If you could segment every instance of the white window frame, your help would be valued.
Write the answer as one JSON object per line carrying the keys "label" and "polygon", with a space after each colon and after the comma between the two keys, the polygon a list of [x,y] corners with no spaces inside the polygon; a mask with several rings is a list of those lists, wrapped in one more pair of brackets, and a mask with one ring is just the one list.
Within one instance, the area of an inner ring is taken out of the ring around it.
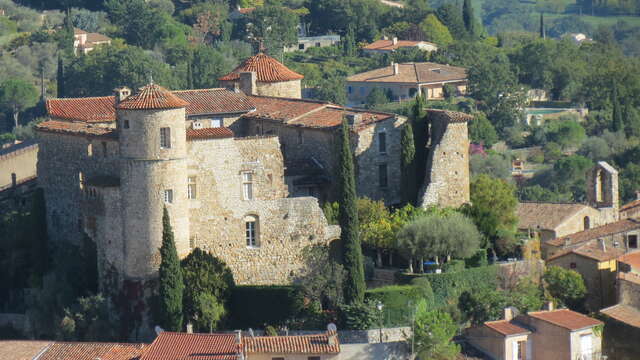
{"label": "white window frame", "polygon": [[194,200],[197,199],[197,189],[196,178],[195,176],[193,177],[188,177],[188,186],[187,190],[188,195],[188,199]]}
{"label": "white window frame", "polygon": [[245,233],[245,239],[247,248],[255,248],[259,247],[259,218],[254,215],[248,215],[244,217]]}
{"label": "white window frame", "polygon": [[249,171],[246,171],[241,173],[242,181],[242,192],[243,200],[253,200],[254,194],[254,176],[253,172]]}
{"label": "white window frame", "polygon": [[163,193],[163,198],[165,203],[168,204],[172,204],[174,198],[173,189],[165,189]]}
{"label": "white window frame", "polygon": [[219,117],[218,117],[211,119],[211,126],[212,128],[216,128],[223,127],[224,121],[223,123],[223,118]]}
{"label": "white window frame", "polygon": [[171,129],[168,127],[162,127],[164,128],[160,128],[160,148],[165,149],[170,149],[171,147]]}

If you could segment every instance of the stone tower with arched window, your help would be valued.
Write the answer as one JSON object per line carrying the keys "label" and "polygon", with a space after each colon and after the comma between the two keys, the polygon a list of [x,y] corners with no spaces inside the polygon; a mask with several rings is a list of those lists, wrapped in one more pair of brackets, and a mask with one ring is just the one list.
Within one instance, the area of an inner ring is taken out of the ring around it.
{"label": "stone tower with arched window", "polygon": [[600,213],[599,224],[606,224],[619,220],[619,201],[618,178],[618,171],[606,162],[600,161],[587,173],[587,200],[589,205],[597,209]]}

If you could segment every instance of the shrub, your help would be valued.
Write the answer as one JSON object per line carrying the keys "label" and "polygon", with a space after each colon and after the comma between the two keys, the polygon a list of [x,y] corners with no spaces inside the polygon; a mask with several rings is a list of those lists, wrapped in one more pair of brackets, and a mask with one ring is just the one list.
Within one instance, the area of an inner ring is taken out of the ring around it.
{"label": "shrub", "polygon": [[293,319],[300,315],[304,306],[304,301],[302,292],[298,287],[292,286],[238,286],[233,289],[231,298],[230,309],[230,328],[237,328],[261,327],[266,324],[283,325],[289,320]]}
{"label": "shrub", "polygon": [[366,299],[375,304],[383,303],[383,313],[385,322],[384,326],[400,326],[410,324],[411,320],[410,315],[410,311],[411,305],[415,306],[424,295],[427,295],[424,286],[422,282],[423,288],[413,285],[395,285],[382,287],[366,291]]}
{"label": "shrub", "polygon": [[465,259],[465,264],[467,268],[482,267],[487,266],[488,264],[487,250],[485,249],[479,249],[472,257]]}
{"label": "shrub", "polygon": [[445,272],[454,272],[461,271],[465,270],[465,261],[463,260],[451,260],[445,264],[444,263],[443,268]]}
{"label": "shrub", "polygon": [[342,305],[340,308],[339,317],[341,328],[349,330],[367,330],[380,323],[382,314],[379,314],[375,303],[371,301],[367,301],[360,303],[354,303],[350,305]]}

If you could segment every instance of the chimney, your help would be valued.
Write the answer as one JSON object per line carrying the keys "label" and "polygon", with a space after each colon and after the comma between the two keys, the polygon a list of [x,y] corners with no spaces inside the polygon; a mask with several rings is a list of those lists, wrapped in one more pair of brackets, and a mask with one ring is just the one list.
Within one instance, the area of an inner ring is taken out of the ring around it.
{"label": "chimney", "polygon": [[393,71],[393,75],[398,75],[399,73],[399,64],[397,63],[392,63]]}
{"label": "chimney", "polygon": [[337,345],[338,343],[338,337],[337,332],[333,331],[329,331],[328,334],[328,341],[329,345]]}
{"label": "chimney", "polygon": [[127,98],[127,97],[131,95],[131,91],[132,90],[125,86],[124,87],[120,87],[113,90],[115,97],[115,99],[116,105]]}
{"label": "chimney", "polygon": [[352,114],[346,114],[347,122],[348,120],[348,125],[353,126],[357,126],[361,121],[361,114],[354,113]]}
{"label": "chimney", "polygon": [[507,307],[505,308],[504,309],[504,320],[509,321],[510,321],[516,317],[519,313],[518,309],[514,307]]}
{"label": "chimney", "polygon": [[247,95],[257,95],[257,86],[256,84],[257,80],[257,76],[256,72],[240,72],[239,77],[240,75],[239,82],[239,88]]}
{"label": "chimney", "polygon": [[599,238],[601,239],[598,239],[602,251],[605,252],[607,251],[606,246],[605,240],[603,238]]}
{"label": "chimney", "polygon": [[193,332],[193,326],[191,322],[188,322],[186,326],[186,331],[188,334],[192,334]]}
{"label": "chimney", "polygon": [[392,42],[392,43],[394,46],[398,44],[398,39],[397,37],[393,37]]}
{"label": "chimney", "polygon": [[242,330],[237,330],[235,331],[236,335],[236,344],[241,344],[242,342]]}
{"label": "chimney", "polygon": [[549,301],[545,304],[544,309],[546,311],[554,311],[555,309],[553,301]]}
{"label": "chimney", "polygon": [[568,248],[571,244],[571,239],[567,237],[567,238],[564,239],[564,248]]}

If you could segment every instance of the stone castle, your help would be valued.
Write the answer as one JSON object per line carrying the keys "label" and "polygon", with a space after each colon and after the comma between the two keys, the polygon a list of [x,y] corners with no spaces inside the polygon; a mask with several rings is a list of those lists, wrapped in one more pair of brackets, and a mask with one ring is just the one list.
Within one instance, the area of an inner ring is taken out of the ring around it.
{"label": "stone castle", "polygon": [[[356,169],[358,195],[384,201],[391,206],[400,202],[400,133],[406,118],[392,114],[346,108],[332,104],[302,99],[298,96],[281,97],[282,83],[300,82],[300,78],[276,67],[277,76],[267,80],[258,74],[269,73],[260,66],[274,67],[271,61],[246,61],[257,66],[243,72],[225,88],[178,91],[169,91],[151,82],[134,94],[127,88],[116,89],[114,96],[83,98],[51,99],[46,102],[50,120],[39,125],[38,182],[45,192],[48,222],[52,241],[78,243],[87,235],[97,246],[101,280],[115,274],[117,284],[127,281],[145,281],[156,277],[161,243],[163,207],[169,210],[179,256],[185,257],[195,246],[210,251],[228,264],[238,284],[291,284],[302,265],[301,250],[309,244],[326,244],[340,237],[340,227],[328,225],[318,202],[335,199],[336,147],[337,133],[344,116],[350,121]],[[431,132],[430,152],[421,205],[458,206],[469,201],[469,181],[467,115],[446,111],[430,110]],[[271,83],[258,95],[256,91],[259,83]]]}

